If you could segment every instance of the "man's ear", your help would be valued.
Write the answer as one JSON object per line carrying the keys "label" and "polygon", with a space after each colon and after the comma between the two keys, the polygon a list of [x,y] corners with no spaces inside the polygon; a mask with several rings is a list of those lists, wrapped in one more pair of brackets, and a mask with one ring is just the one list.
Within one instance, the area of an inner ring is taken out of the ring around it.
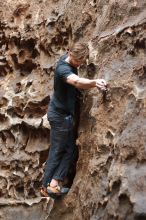
{"label": "man's ear", "polygon": [[68,54],[69,60],[72,60],[72,55],[70,51],[68,51]]}

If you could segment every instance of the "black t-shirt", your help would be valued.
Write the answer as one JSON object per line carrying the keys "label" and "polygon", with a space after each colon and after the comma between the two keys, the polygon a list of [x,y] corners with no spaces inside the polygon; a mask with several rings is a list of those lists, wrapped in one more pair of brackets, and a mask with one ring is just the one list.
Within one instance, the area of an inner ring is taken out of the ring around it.
{"label": "black t-shirt", "polygon": [[49,120],[59,117],[64,114],[69,114],[74,115],[76,98],[76,92],[77,92],[75,87],[67,83],[66,82],[65,80],[69,75],[74,74],[78,75],[77,69],[65,61],[66,57],[67,59],[67,54],[65,54],[65,55],[61,57],[57,64],[54,77],[54,93],[52,98],[49,104],[49,108],[48,115]]}

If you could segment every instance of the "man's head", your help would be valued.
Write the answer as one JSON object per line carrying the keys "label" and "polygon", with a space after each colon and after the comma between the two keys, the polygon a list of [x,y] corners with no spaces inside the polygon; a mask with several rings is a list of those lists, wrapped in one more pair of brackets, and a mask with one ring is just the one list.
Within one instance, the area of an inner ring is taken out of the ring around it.
{"label": "man's head", "polygon": [[88,57],[89,57],[89,49],[87,45],[83,43],[78,43],[80,42],[72,44],[69,50],[69,61],[73,66],[78,67],[85,62]]}

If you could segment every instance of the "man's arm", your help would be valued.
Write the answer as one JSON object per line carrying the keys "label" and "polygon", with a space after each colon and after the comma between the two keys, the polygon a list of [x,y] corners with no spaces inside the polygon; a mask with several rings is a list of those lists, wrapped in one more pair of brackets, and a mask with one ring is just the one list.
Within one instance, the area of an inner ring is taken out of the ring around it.
{"label": "man's arm", "polygon": [[76,75],[76,74],[72,74],[70,75],[66,78],[66,82],[76,87],[76,88],[83,89],[87,89],[95,87],[97,87],[101,89],[105,89],[106,85],[106,83],[104,79],[95,79],[91,80],[86,78],[82,78]]}

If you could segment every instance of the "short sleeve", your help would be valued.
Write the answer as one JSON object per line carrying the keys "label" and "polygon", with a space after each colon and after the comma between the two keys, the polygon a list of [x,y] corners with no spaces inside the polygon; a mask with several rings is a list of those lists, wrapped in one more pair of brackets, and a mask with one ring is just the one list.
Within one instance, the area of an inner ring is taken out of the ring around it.
{"label": "short sleeve", "polygon": [[69,75],[73,74],[73,71],[72,70],[69,66],[61,65],[57,68],[56,73],[57,73],[57,77],[59,77],[61,79],[66,80]]}

